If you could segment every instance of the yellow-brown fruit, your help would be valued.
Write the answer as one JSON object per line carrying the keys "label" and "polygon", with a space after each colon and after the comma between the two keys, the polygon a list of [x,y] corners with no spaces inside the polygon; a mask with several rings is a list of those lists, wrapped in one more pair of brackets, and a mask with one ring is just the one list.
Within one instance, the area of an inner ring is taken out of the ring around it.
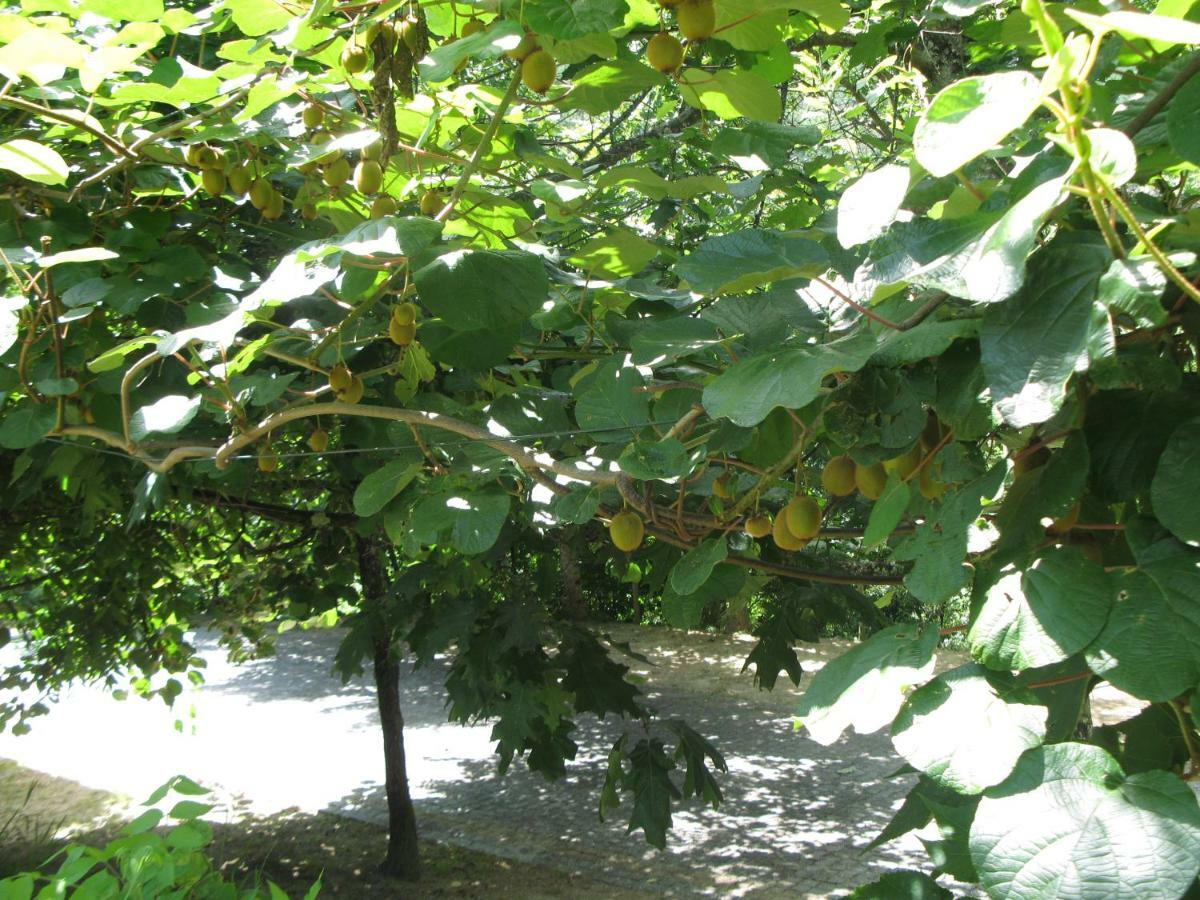
{"label": "yellow-brown fruit", "polygon": [[946,485],[933,477],[931,470],[931,466],[926,466],[921,472],[919,480],[919,487],[921,495],[928,500],[935,500],[941,497],[945,493]]}
{"label": "yellow-brown fruit", "polygon": [[402,302],[393,308],[391,317],[393,321],[403,325],[411,325],[416,322],[418,311],[416,305],[410,302]]}
{"label": "yellow-brown fruit", "polygon": [[214,168],[222,162],[222,158],[217,151],[212,148],[205,145],[197,145],[194,155],[195,162],[193,164],[202,168]]}
{"label": "yellow-brown fruit", "polygon": [[773,526],[773,522],[770,516],[765,514],[760,513],[754,515],[747,519],[744,528],[746,534],[753,538],[763,538],[772,532]]}
{"label": "yellow-brown fruit", "polygon": [[[329,165],[338,159],[343,155],[343,151],[337,147],[312,160],[319,165]],[[311,137],[309,142],[311,145],[319,147],[333,140],[333,135],[327,131],[317,131]]]}
{"label": "yellow-brown fruit", "polygon": [[370,212],[370,219],[379,219],[395,213],[398,207],[394,198],[386,195],[378,197],[373,201]]}
{"label": "yellow-brown fruit", "polygon": [[343,363],[337,363],[330,370],[328,376],[329,384],[334,393],[339,394],[347,390],[350,386],[353,380],[353,376],[347,365]]}
{"label": "yellow-brown fruit", "polygon": [[431,217],[435,216],[440,212],[444,206],[444,200],[439,192],[432,190],[427,190],[422,195],[419,202],[420,214]]}
{"label": "yellow-brown fruit", "polygon": [[470,18],[461,28],[460,36],[464,38],[482,32],[485,28],[484,22],[477,18]]}
{"label": "yellow-brown fruit", "polygon": [[896,472],[902,480],[906,480],[915,472],[923,457],[919,443],[908,451],[900,456],[884,461],[883,465],[886,472],[890,473]]}
{"label": "yellow-brown fruit", "polygon": [[318,105],[309,105],[304,110],[302,114],[303,124],[310,129],[315,129],[321,126],[325,119],[325,112],[324,108]]}
{"label": "yellow-brown fruit", "polygon": [[1080,515],[1080,504],[1077,502],[1062,516],[1055,519],[1047,529],[1047,533],[1060,536],[1070,533],[1077,523]]}
{"label": "yellow-brown fruit", "polygon": [[406,347],[412,344],[415,339],[416,327],[415,323],[403,324],[397,321],[393,318],[389,324],[389,335],[392,341],[397,345],[402,347]]}
{"label": "yellow-brown fruit", "polygon": [[714,481],[712,488],[713,495],[724,500],[730,500],[733,496],[733,492],[731,486],[731,479],[729,473],[725,472]]}
{"label": "yellow-brown fruit", "polygon": [[648,61],[651,67],[663,73],[670,73],[676,71],[682,63],[684,55],[683,46],[674,36],[666,32],[660,32],[648,42],[646,53]]}
{"label": "yellow-brown fruit", "polygon": [[609,527],[610,537],[614,545],[619,549],[625,552],[631,552],[637,549],[643,542],[645,530],[643,521],[638,514],[632,511],[627,510],[619,513],[612,518]]}
{"label": "yellow-brown fruit", "polygon": [[279,462],[279,458],[276,452],[268,446],[260,449],[257,459],[258,469],[265,473],[273,472],[278,468]]}
{"label": "yellow-brown fruit", "polygon": [[775,543],[780,549],[787,551],[800,551],[810,542],[793,534],[787,526],[787,516],[782,512],[774,518],[772,529],[772,536]]}
{"label": "yellow-brown fruit", "polygon": [[252,206],[256,209],[261,211],[265,209],[271,201],[275,192],[269,180],[264,178],[260,178],[253,181],[249,191],[249,198]]}
{"label": "yellow-brown fruit", "polygon": [[340,61],[343,68],[348,74],[355,74],[363,72],[369,65],[369,56],[365,48],[352,43],[346,45],[341,54]]}
{"label": "yellow-brown fruit", "polygon": [[230,191],[237,196],[242,196],[246,195],[253,181],[248,165],[243,165],[234,168],[227,177],[227,185]]}
{"label": "yellow-brown fruit", "polygon": [[342,402],[353,404],[358,403],[363,397],[365,390],[365,385],[362,379],[358,376],[352,376],[349,386],[344,390],[339,392],[335,392],[338,399]]}
{"label": "yellow-brown fruit", "polygon": [[832,496],[848,496],[856,490],[855,475],[856,464],[849,456],[843,455],[831,459],[825,466],[822,472],[821,479],[824,490]]}
{"label": "yellow-brown fruit", "polygon": [[882,464],[877,463],[869,466],[856,465],[855,472],[855,483],[858,490],[863,496],[872,501],[879,499],[883,492],[887,481],[887,473]]}
{"label": "yellow-brown fruit", "polygon": [[797,538],[807,541],[815,537],[819,533],[822,517],[821,507],[811,498],[806,496],[796,496],[783,509],[781,516],[785,518],[788,531]]}
{"label": "yellow-brown fruit", "polygon": [[185,160],[188,165],[199,167],[201,164],[201,154],[207,152],[211,152],[204,144],[192,144],[187,147],[185,151]]}
{"label": "yellow-brown fruit", "polygon": [[351,175],[351,168],[348,160],[341,158],[327,166],[322,174],[322,179],[325,184],[331,188],[335,188],[347,182]]}
{"label": "yellow-brown fruit", "polygon": [[267,205],[261,212],[263,217],[269,220],[277,220],[282,216],[285,208],[285,201],[283,195],[279,192],[273,190],[272,195]]}
{"label": "yellow-brown fruit", "polygon": [[522,64],[522,79],[527,88],[538,94],[545,94],[555,81],[557,68],[554,57],[544,50],[537,50],[526,57]]}
{"label": "yellow-brown fruit", "polygon": [[683,0],[676,9],[677,19],[680,31],[688,41],[693,42],[704,41],[711,37],[715,31],[716,17],[713,0]]}
{"label": "yellow-brown fruit", "polygon": [[354,184],[357,191],[363,194],[373,194],[379,191],[382,184],[383,173],[379,162],[363,158],[356,166],[354,172]]}
{"label": "yellow-brown fruit", "polygon": [[526,33],[521,39],[518,45],[512,49],[504,51],[504,55],[513,60],[522,61],[539,48],[539,44],[535,35]]}
{"label": "yellow-brown fruit", "polygon": [[414,53],[418,50],[420,35],[419,23],[414,19],[408,17],[401,21],[396,29],[399,36],[410,51]]}
{"label": "yellow-brown fruit", "polygon": [[[389,21],[385,21],[378,24],[377,35],[382,37],[387,51],[390,52],[395,48],[398,41],[398,37],[396,27]],[[375,38],[373,37],[371,43]]]}
{"label": "yellow-brown fruit", "polygon": [[219,196],[225,191],[226,185],[226,178],[223,172],[219,169],[204,169],[201,174],[201,182],[205,192],[214,197]]}
{"label": "yellow-brown fruit", "polygon": [[318,215],[317,207],[312,203],[305,203],[301,208],[300,213],[303,219],[310,221],[315,220]]}
{"label": "yellow-brown fruit", "polygon": [[311,450],[316,453],[322,453],[327,449],[329,442],[329,434],[323,429],[317,427],[310,436],[307,442]]}
{"label": "yellow-brown fruit", "polygon": [[362,148],[360,152],[362,160],[373,160],[377,162],[381,160],[383,147],[382,141],[377,138]]}

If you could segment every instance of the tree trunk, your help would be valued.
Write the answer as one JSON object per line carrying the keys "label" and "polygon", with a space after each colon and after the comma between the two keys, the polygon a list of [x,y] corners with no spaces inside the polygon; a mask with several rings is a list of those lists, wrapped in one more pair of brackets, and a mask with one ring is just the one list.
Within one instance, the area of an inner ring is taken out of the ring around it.
{"label": "tree trunk", "polygon": [[[395,654],[386,615],[379,611],[373,666],[377,692],[377,699],[384,744],[385,776],[389,831],[387,854],[380,868],[385,875],[415,882],[419,876],[418,835],[415,814],[408,785],[403,732],[404,725],[400,699],[400,662]],[[357,546],[361,578],[366,606],[379,608],[385,602],[386,590],[383,565],[377,545],[369,538],[357,537]]]}
{"label": "tree trunk", "polygon": [[584,621],[588,616],[588,607],[582,588],[582,579],[578,557],[571,543],[575,536],[574,530],[563,529],[563,533],[556,536],[565,597],[564,608],[565,617],[573,621]]}

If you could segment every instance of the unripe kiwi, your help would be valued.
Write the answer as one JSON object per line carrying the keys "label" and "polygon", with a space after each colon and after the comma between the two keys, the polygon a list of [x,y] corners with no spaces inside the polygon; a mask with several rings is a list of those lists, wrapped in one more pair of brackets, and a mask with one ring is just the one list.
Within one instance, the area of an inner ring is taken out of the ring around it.
{"label": "unripe kiwi", "polygon": [[261,211],[264,218],[271,220],[279,219],[283,214],[285,207],[285,202],[282,193],[273,190],[272,195],[266,207]]}
{"label": "unripe kiwi", "polygon": [[872,465],[856,465],[855,474],[856,487],[863,496],[872,501],[879,499],[885,488],[887,480],[887,474],[882,464],[877,463]]}
{"label": "unripe kiwi", "polygon": [[392,341],[397,345],[402,347],[406,347],[412,344],[415,339],[416,327],[415,323],[403,324],[398,322],[393,318],[389,324],[389,335]]}
{"label": "unripe kiwi", "polygon": [[422,195],[419,202],[420,212],[424,215],[432,217],[437,215],[445,205],[442,197],[440,193],[434,190],[427,190]]}
{"label": "unripe kiwi", "polygon": [[460,37],[467,37],[482,32],[485,28],[484,22],[477,18],[471,18],[463,25],[460,33]]}
{"label": "unripe kiwi", "polygon": [[378,137],[369,144],[360,149],[360,155],[363,160],[373,160],[377,162],[381,160],[383,147],[382,142]]}
{"label": "unripe kiwi", "polygon": [[201,174],[201,182],[205,192],[214,197],[219,196],[224,193],[226,186],[226,178],[224,172],[219,169],[211,168],[205,168]]}
{"label": "unripe kiwi", "polygon": [[191,144],[185,150],[185,160],[188,165],[199,167],[201,164],[201,154],[208,149],[204,144]]}
{"label": "unripe kiwi", "polygon": [[524,84],[532,91],[539,94],[545,94],[554,83],[557,69],[554,57],[544,50],[536,50],[523,60],[521,73]]}
{"label": "unripe kiwi", "polygon": [[651,67],[663,73],[670,73],[676,71],[682,64],[684,53],[682,44],[672,34],[665,32],[660,32],[648,42],[646,51],[647,59]]}
{"label": "unripe kiwi", "polygon": [[418,310],[414,303],[408,302],[403,302],[398,304],[393,308],[391,317],[393,321],[405,325],[410,325],[416,322]]}
{"label": "unripe kiwi", "polygon": [[322,453],[327,449],[329,442],[329,436],[327,432],[321,428],[317,428],[310,436],[307,442],[311,450],[316,453]]}
{"label": "unripe kiwi", "polygon": [[229,174],[227,180],[227,186],[232,193],[238,196],[244,196],[248,192],[253,180],[248,166],[244,164],[234,168]]}
{"label": "unripe kiwi", "polygon": [[921,449],[919,443],[900,456],[884,461],[883,465],[886,473],[896,472],[902,480],[908,479],[920,464],[922,457]]}
{"label": "unripe kiwi", "polygon": [[919,480],[919,489],[922,496],[928,500],[935,500],[941,497],[945,493],[946,485],[933,477],[932,470],[932,465],[927,465],[921,472]]}
{"label": "unripe kiwi", "polygon": [[848,496],[856,490],[855,475],[856,464],[849,456],[843,455],[831,459],[824,467],[821,478],[823,489],[832,496]]}
{"label": "unripe kiwi", "polygon": [[195,165],[202,168],[212,168],[218,165],[221,159],[217,151],[212,148],[205,145],[199,145],[195,155]]}
{"label": "unripe kiwi", "polygon": [[349,161],[344,158],[340,158],[326,167],[322,174],[322,179],[325,184],[332,188],[336,188],[345,183],[349,180],[351,173],[351,169]]}
{"label": "unripe kiwi", "polygon": [[712,488],[713,495],[724,500],[730,500],[733,496],[733,492],[730,485],[731,478],[728,472],[725,472],[714,481]]}
{"label": "unripe kiwi", "polygon": [[373,201],[370,212],[370,219],[379,219],[395,213],[398,207],[395,199],[386,195],[378,197]]}
{"label": "unripe kiwi", "polygon": [[642,544],[644,537],[644,524],[641,518],[635,512],[627,510],[619,513],[612,518],[609,527],[610,537],[614,545],[619,549],[626,552],[631,552],[635,550]]}
{"label": "unripe kiwi", "polygon": [[278,468],[279,462],[278,454],[269,446],[265,446],[260,449],[257,459],[257,465],[259,470],[265,473],[273,472]]}
{"label": "unripe kiwi", "polygon": [[753,538],[761,538],[771,534],[773,527],[771,516],[760,513],[752,516],[746,520],[744,528],[746,534]]}
{"label": "unripe kiwi", "polygon": [[315,129],[321,126],[325,119],[325,112],[323,107],[314,104],[306,107],[302,114],[302,119],[305,126],[310,129]]}
{"label": "unripe kiwi", "polygon": [[807,541],[815,537],[819,533],[822,517],[821,507],[812,499],[806,496],[796,496],[784,508],[780,515],[786,519],[787,530],[797,538]]}
{"label": "unripe kiwi", "polygon": [[538,49],[539,45],[535,35],[527,33],[523,35],[518,45],[512,49],[504,51],[504,55],[513,60],[522,61],[532,53]]}
{"label": "unripe kiwi", "polygon": [[420,35],[419,23],[414,18],[404,18],[396,28],[396,32],[409,50],[414,53],[418,50]]}
{"label": "unripe kiwi", "polygon": [[365,48],[353,43],[346,45],[341,54],[340,61],[343,68],[348,74],[357,74],[366,70],[369,64],[369,54]]}
{"label": "unripe kiwi", "polygon": [[772,536],[775,543],[780,549],[787,551],[798,551],[803,549],[809,541],[792,534],[787,526],[787,516],[782,512],[775,517],[772,528]]}
{"label": "unripe kiwi", "polygon": [[389,21],[379,23],[377,35],[383,38],[385,47],[389,53],[395,49],[398,39],[396,27]]}
{"label": "unripe kiwi", "polygon": [[[313,161],[319,165],[329,165],[343,156],[343,151],[339,148],[335,148],[315,158]],[[309,140],[310,144],[319,147],[333,140],[333,135],[327,131],[318,131],[313,133]]]}
{"label": "unripe kiwi", "polygon": [[357,191],[363,194],[373,194],[379,191],[382,184],[383,173],[379,163],[369,159],[364,159],[359,161],[354,171],[354,184]]}
{"label": "unripe kiwi", "polygon": [[303,219],[310,221],[315,220],[318,216],[318,211],[316,206],[312,203],[305,203],[301,208],[300,213]]}
{"label": "unripe kiwi", "polygon": [[345,403],[354,404],[358,403],[363,397],[365,390],[365,386],[363,380],[358,376],[352,376],[349,386],[344,390],[336,393],[338,400]]}
{"label": "unripe kiwi", "polygon": [[353,375],[346,364],[339,362],[332,367],[328,374],[328,379],[330,387],[335,393],[341,393],[349,388],[353,379]]}
{"label": "unripe kiwi", "polygon": [[689,42],[697,42],[706,40],[712,36],[715,30],[716,18],[713,0],[685,0],[676,7],[677,19],[680,31]]}
{"label": "unripe kiwi", "polygon": [[251,204],[255,209],[264,210],[271,201],[274,191],[270,181],[265,178],[257,178],[252,183],[249,192],[249,197]]}

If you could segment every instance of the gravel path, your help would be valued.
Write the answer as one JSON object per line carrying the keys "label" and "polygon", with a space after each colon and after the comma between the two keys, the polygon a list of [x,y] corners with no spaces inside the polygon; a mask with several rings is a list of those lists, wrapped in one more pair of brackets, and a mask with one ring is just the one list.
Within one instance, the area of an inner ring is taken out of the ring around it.
{"label": "gravel path", "polygon": [[[654,851],[638,835],[625,835],[624,818],[600,824],[595,813],[604,760],[618,724],[582,721],[579,756],[563,782],[548,783],[516,763],[505,777],[496,776],[488,725],[464,727],[445,723],[439,667],[408,676],[403,687],[410,775],[422,833],[436,839],[557,868],[661,896],[825,897],[842,893],[890,869],[922,865],[925,853],[913,835],[873,852],[860,851],[890,817],[912,782],[910,778],[886,779],[900,764],[884,734],[848,736],[826,749],[792,730],[793,689],[759,693],[739,671],[748,646],[745,639],[615,627],[613,638],[629,641],[655,663],[646,688],[652,706],[662,715],[681,717],[720,747],[731,769],[721,780],[727,802],[720,812],[693,805],[678,813],[666,852]],[[73,689],[54,712],[23,739],[0,734],[0,754],[35,769],[139,800],[177,771],[219,788],[231,811],[330,810],[373,821],[385,822],[380,741],[371,686],[362,680],[345,685],[328,674],[338,632],[296,631],[280,636],[277,658],[235,666],[225,660],[211,634],[196,639],[209,664],[206,687],[182,696],[173,711],[157,703],[113,700],[98,689]],[[842,649],[832,642],[806,653],[810,669]]]}

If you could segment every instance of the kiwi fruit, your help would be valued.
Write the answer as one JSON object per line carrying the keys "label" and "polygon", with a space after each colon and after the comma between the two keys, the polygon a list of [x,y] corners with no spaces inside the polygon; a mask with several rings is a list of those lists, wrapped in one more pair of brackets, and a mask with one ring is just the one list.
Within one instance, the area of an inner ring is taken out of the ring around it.
{"label": "kiwi fruit", "polygon": [[509,50],[504,51],[504,55],[509,58],[518,61],[522,61],[539,48],[539,44],[535,35],[527,33],[521,39],[517,46]]}
{"label": "kiwi fruit", "polygon": [[946,485],[933,477],[931,465],[927,465],[921,472],[919,480],[919,489],[922,496],[928,500],[935,500],[941,497],[945,493]]}
{"label": "kiwi fruit", "polygon": [[327,449],[329,442],[329,435],[324,429],[317,427],[309,437],[307,443],[310,449],[316,453],[322,453]]}
{"label": "kiwi fruit", "polygon": [[745,533],[753,538],[762,538],[772,533],[773,527],[773,521],[769,515],[762,513],[757,513],[746,520],[744,527]]}
{"label": "kiwi fruit", "polygon": [[625,552],[631,552],[637,549],[643,542],[645,530],[643,521],[637,513],[629,510],[625,510],[615,515],[610,522],[609,529],[611,540],[616,547]]}
{"label": "kiwi fruit", "polygon": [[316,129],[322,125],[325,119],[325,112],[323,107],[314,104],[306,107],[302,114],[302,119],[305,126],[311,130]]}
{"label": "kiwi fruit", "polygon": [[418,20],[411,18],[405,18],[396,26],[395,31],[411,53],[415,53],[418,49],[420,41],[420,30]]}
{"label": "kiwi fruit", "polygon": [[833,496],[848,496],[856,490],[855,475],[856,464],[849,456],[843,455],[831,459],[824,467],[821,477],[822,485],[826,492]]}
{"label": "kiwi fruit", "polygon": [[360,376],[352,376],[350,383],[345,390],[336,393],[338,400],[345,403],[354,404],[358,403],[363,397],[365,390],[365,385]]}
{"label": "kiwi fruit", "polygon": [[683,62],[684,50],[679,40],[669,33],[661,31],[648,42],[646,50],[647,60],[651,67],[665,74],[677,71]]}
{"label": "kiwi fruit", "polygon": [[336,188],[350,180],[351,172],[349,161],[344,158],[341,158],[326,166],[322,174],[322,179],[325,184],[332,188]]}
{"label": "kiwi fruit", "polygon": [[522,63],[521,73],[524,84],[532,91],[538,94],[545,94],[553,84],[556,78],[557,68],[554,58],[547,51],[539,49],[527,56]]}
{"label": "kiwi fruit", "polygon": [[375,198],[370,209],[370,219],[379,219],[394,214],[398,208],[397,202],[390,196],[384,195]]}
{"label": "kiwi fruit", "polygon": [[922,454],[920,444],[916,444],[907,452],[897,457],[884,461],[883,465],[886,472],[891,473],[895,471],[902,480],[907,480],[916,470],[922,459]]}
{"label": "kiwi fruit", "polygon": [[378,192],[382,185],[383,173],[379,162],[368,159],[362,159],[356,166],[353,174],[354,186],[359,193],[366,194],[373,194]]}
{"label": "kiwi fruit", "polygon": [[801,538],[791,533],[787,525],[787,516],[783,511],[775,517],[772,528],[772,536],[775,543],[780,549],[787,551],[800,551],[809,543],[808,539]]}
{"label": "kiwi fruit", "polygon": [[329,385],[335,394],[339,394],[347,390],[350,386],[353,379],[353,375],[346,364],[339,362],[332,367],[328,374]]}
{"label": "kiwi fruit", "polygon": [[394,317],[389,324],[389,335],[392,341],[397,345],[402,347],[406,347],[412,344],[415,339],[416,327],[415,323],[404,324],[399,322]]}
{"label": "kiwi fruit", "polygon": [[422,195],[419,202],[419,208],[422,215],[434,217],[441,211],[445,204],[441,195],[438,191],[432,190],[427,190]]}
{"label": "kiwi fruit", "polygon": [[249,198],[252,205],[255,209],[264,210],[271,201],[274,194],[274,189],[268,179],[260,178],[253,181],[250,187],[249,194]]}
{"label": "kiwi fruit", "polygon": [[201,177],[202,186],[205,192],[214,197],[220,196],[226,190],[226,176],[222,170],[213,168],[207,168],[202,170]]}
{"label": "kiwi fruit", "polygon": [[262,216],[269,220],[277,220],[282,216],[285,208],[285,203],[283,194],[273,189],[272,194],[266,207],[261,210]]}
{"label": "kiwi fruit", "polygon": [[785,506],[780,515],[785,521],[787,529],[796,538],[807,541],[815,537],[819,533],[822,517],[821,507],[811,498],[803,495],[795,497]]}
{"label": "kiwi fruit", "polygon": [[731,485],[732,480],[729,473],[725,472],[718,477],[713,483],[712,488],[713,495],[723,500],[730,500],[734,495]]}
{"label": "kiwi fruit", "polygon": [[382,157],[383,147],[382,140],[376,137],[372,142],[361,148],[360,155],[363,160],[369,160],[380,161]]}
{"label": "kiwi fruit", "polygon": [[242,196],[246,195],[253,181],[249,167],[244,164],[232,169],[227,178],[227,185],[230,191],[237,196]]}
{"label": "kiwi fruit", "polygon": [[463,25],[459,36],[464,38],[481,32],[486,28],[482,20],[473,17]]}
{"label": "kiwi fruit", "polygon": [[349,43],[343,50],[340,57],[341,66],[349,75],[357,74],[367,70],[369,63],[369,54],[365,48],[354,43]]}
{"label": "kiwi fruit", "polygon": [[185,160],[188,165],[199,167],[201,166],[201,154],[208,149],[204,144],[192,144],[187,147],[185,151]]}
{"label": "kiwi fruit", "polygon": [[416,305],[410,302],[403,302],[398,304],[393,308],[391,316],[392,320],[403,325],[413,325],[416,321],[418,311]]}
{"label": "kiwi fruit", "polygon": [[317,207],[312,203],[306,203],[300,208],[300,213],[303,219],[310,221],[312,221],[316,219],[318,215]]}
{"label": "kiwi fruit", "polygon": [[260,449],[257,458],[257,466],[260,471],[266,473],[273,472],[278,468],[279,462],[278,454],[269,446],[265,446]]}
{"label": "kiwi fruit", "polygon": [[883,492],[887,482],[887,473],[882,464],[877,463],[870,465],[856,465],[855,472],[855,483],[858,490],[863,496],[872,501],[879,499]]}
{"label": "kiwi fruit", "polygon": [[706,40],[712,36],[715,30],[716,18],[713,0],[685,0],[676,7],[677,19],[680,31],[689,42],[698,42]]}

